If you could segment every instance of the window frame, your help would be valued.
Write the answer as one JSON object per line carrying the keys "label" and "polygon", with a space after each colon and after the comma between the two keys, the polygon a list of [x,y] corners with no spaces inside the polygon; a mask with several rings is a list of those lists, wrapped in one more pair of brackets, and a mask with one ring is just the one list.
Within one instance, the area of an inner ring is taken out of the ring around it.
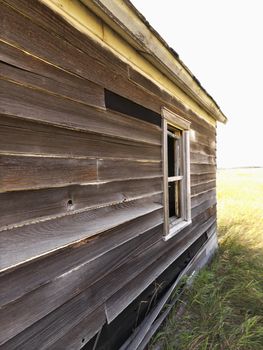
{"label": "window frame", "polygon": [[[163,174],[163,196],[164,218],[164,240],[167,240],[175,235],[185,227],[191,224],[191,205],[190,182],[190,143],[189,138],[191,122],[185,119],[164,107],[162,109],[162,119],[163,141],[162,146],[163,150],[162,154]],[[180,161],[181,163],[182,173],[178,176],[168,177],[168,141],[169,126],[176,129],[180,130],[181,134],[181,157]],[[181,214],[179,218],[169,218],[169,191],[168,186],[169,182],[176,182],[180,182],[180,204]]]}

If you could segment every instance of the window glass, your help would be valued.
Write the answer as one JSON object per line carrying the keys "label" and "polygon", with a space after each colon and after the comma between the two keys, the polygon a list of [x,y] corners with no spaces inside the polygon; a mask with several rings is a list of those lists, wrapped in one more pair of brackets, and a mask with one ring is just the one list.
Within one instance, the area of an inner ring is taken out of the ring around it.
{"label": "window glass", "polygon": [[174,128],[168,127],[167,139],[168,161],[168,177],[179,176],[181,175],[181,162],[182,164],[181,157],[181,131]]}
{"label": "window glass", "polygon": [[172,218],[170,217],[180,218],[180,188],[179,181],[175,181],[174,182],[170,182],[168,183],[168,187],[169,207],[169,217]]}
{"label": "window glass", "polygon": [[174,216],[175,214],[175,200],[176,196],[175,191],[176,191],[175,187],[175,183],[174,182],[170,182],[168,185],[168,189],[169,203],[169,216],[170,218]]}
{"label": "window glass", "polygon": [[179,176],[182,175],[181,168],[182,161],[181,150],[181,139],[176,139],[178,140],[175,140],[175,171],[175,176]]}
{"label": "window glass", "polygon": [[175,175],[175,140],[169,133],[168,135],[168,177],[176,176]]}
{"label": "window glass", "polygon": [[181,179],[175,178],[181,175],[181,166],[182,162],[181,149],[181,131],[173,127],[169,126],[167,132],[167,144],[168,176],[168,189],[169,211],[169,218],[180,218],[180,183]]}
{"label": "window glass", "polygon": [[168,239],[172,237],[185,227],[191,223],[190,171],[190,146],[189,142],[190,122],[187,120],[163,107],[162,113],[163,117],[163,162],[164,185],[163,189],[164,205],[164,227],[165,239]]}

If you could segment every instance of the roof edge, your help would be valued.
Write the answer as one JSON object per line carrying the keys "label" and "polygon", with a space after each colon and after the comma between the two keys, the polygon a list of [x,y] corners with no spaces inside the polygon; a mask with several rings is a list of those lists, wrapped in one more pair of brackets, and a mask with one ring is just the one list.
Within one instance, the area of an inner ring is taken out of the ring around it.
{"label": "roof edge", "polygon": [[150,25],[144,17],[134,6],[129,0],[114,1],[110,0],[79,0],[112,28],[122,37],[126,40],[148,60],[179,87],[183,91],[189,96],[213,118],[223,123],[227,123],[227,118],[223,113],[213,98],[210,96],[197,79],[180,59],[178,55]]}

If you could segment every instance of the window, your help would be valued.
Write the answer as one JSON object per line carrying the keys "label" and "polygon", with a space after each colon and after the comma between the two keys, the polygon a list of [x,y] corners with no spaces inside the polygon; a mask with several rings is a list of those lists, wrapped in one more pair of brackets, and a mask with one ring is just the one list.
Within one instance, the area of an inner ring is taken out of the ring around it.
{"label": "window", "polygon": [[163,121],[163,163],[164,185],[164,228],[165,240],[173,236],[186,226],[191,223],[190,190],[190,163],[189,140],[189,136],[190,122],[163,107],[162,113]]}

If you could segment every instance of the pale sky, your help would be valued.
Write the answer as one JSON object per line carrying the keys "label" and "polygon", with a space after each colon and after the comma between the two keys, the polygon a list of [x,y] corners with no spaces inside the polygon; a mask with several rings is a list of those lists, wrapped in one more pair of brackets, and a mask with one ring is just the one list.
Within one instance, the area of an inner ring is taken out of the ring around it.
{"label": "pale sky", "polygon": [[218,136],[217,157],[218,167],[253,166],[263,166],[263,91],[262,87],[263,77],[263,0],[163,0],[159,1],[149,0],[131,0],[135,6],[176,52],[209,93],[214,98],[229,121],[225,126],[218,122]]}

